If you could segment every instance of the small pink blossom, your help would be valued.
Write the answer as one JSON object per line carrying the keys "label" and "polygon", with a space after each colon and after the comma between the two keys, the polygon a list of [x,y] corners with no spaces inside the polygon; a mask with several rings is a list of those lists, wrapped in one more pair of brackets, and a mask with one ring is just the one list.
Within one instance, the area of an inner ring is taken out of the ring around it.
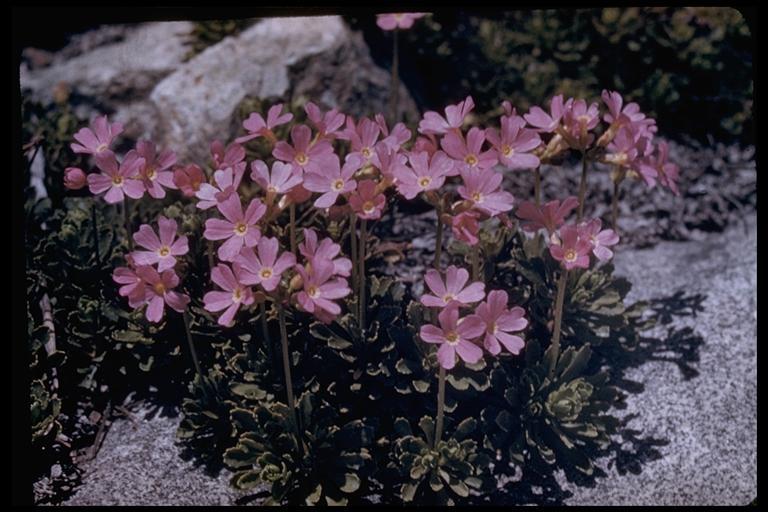
{"label": "small pink blossom", "polygon": [[465,100],[457,104],[446,107],[445,112],[445,117],[433,111],[426,112],[419,124],[418,128],[418,132],[425,135],[430,134],[440,135],[450,131],[459,131],[467,115],[473,110],[475,105],[470,95]]}
{"label": "small pink blossom", "polygon": [[64,172],[64,187],[70,190],[79,190],[86,186],[87,182],[87,178],[86,174],[82,169],[75,167],[67,167]]}
{"label": "small pink blossom", "polygon": [[553,200],[539,207],[530,201],[522,202],[517,209],[516,214],[522,220],[529,221],[522,225],[523,230],[530,232],[534,232],[543,228],[547,230],[549,234],[553,234],[565,221],[565,219],[572,210],[578,206],[578,198],[571,196],[564,200],[561,205],[560,200]]}
{"label": "small pink blossom", "polygon": [[340,139],[349,140],[350,144],[350,154],[360,158],[363,162],[362,166],[367,165],[375,154],[375,147],[381,132],[380,126],[376,123],[365,117],[356,125],[352,117],[348,116],[346,122],[346,128],[339,136]]}
{"label": "small pink blossom", "polygon": [[612,141],[606,148],[608,152],[605,158],[610,163],[616,164],[629,169],[637,176],[641,177],[647,185],[651,188],[655,186],[658,175],[658,171],[654,167],[647,165],[643,165],[643,155],[651,151],[650,139],[644,135],[641,131],[633,128],[633,125],[625,125],[620,128]]}
{"label": "small pink blossom", "polygon": [[318,243],[317,233],[312,229],[303,229],[304,240],[298,247],[300,253],[305,257],[307,261],[319,260],[332,262],[334,267],[333,273],[345,277],[349,277],[352,267],[352,263],[350,259],[343,257],[337,258],[341,251],[341,246],[333,242],[332,238],[324,238]]}
{"label": "small pink blossom", "polygon": [[241,144],[252,139],[262,136],[274,136],[271,131],[276,127],[288,123],[293,119],[293,114],[290,113],[282,114],[283,104],[276,104],[269,109],[266,122],[260,113],[253,112],[249,116],[243,123],[243,127],[249,132],[248,135],[242,136],[235,139],[236,143]]}
{"label": "small pink blossom", "polygon": [[534,130],[524,128],[525,122],[523,118],[516,116],[502,116],[501,121],[501,134],[494,129],[490,128],[486,130],[486,136],[497,152],[501,164],[511,170],[524,169],[534,169],[538,167],[540,162],[538,157],[529,153],[541,145],[541,139],[538,133]]}
{"label": "small pink blossom", "polygon": [[461,241],[471,246],[476,245],[479,241],[478,235],[479,231],[479,213],[471,210],[468,210],[452,217],[452,224],[451,224],[453,235],[456,239]]}
{"label": "small pink blossom", "polygon": [[231,270],[228,265],[220,263],[211,270],[211,280],[224,291],[209,291],[203,296],[204,308],[209,311],[214,312],[225,310],[219,317],[217,321],[220,325],[227,327],[233,324],[234,317],[241,306],[250,306],[255,300],[251,288],[245,285],[243,281],[243,271],[237,263],[233,264]]}
{"label": "small pink blossom", "polygon": [[173,180],[173,173],[170,169],[176,162],[176,156],[174,152],[170,150],[164,150],[158,156],[154,143],[146,140],[140,140],[136,146],[136,150],[140,157],[144,158],[144,164],[139,169],[139,176],[147,192],[154,198],[159,199],[164,198],[166,194],[163,187],[167,187],[173,189],[177,188]]}
{"label": "small pink blossom", "polygon": [[588,268],[590,263],[589,254],[592,249],[592,245],[589,240],[580,237],[577,227],[573,225],[565,225],[560,228],[560,244],[554,243],[549,243],[549,251],[553,258],[561,262],[565,269],[570,270],[577,267],[582,268]]}
{"label": "small pink blossom", "polygon": [[441,148],[452,158],[460,162],[466,167],[475,171],[489,168],[497,164],[498,158],[496,150],[490,149],[483,151],[482,147],[486,139],[485,130],[476,127],[472,127],[467,134],[466,142],[460,133],[454,132],[448,132],[441,141]]}
{"label": "small pink blossom", "polygon": [[383,137],[381,143],[397,151],[399,151],[404,143],[410,140],[412,134],[410,130],[406,127],[404,123],[400,122],[396,124],[390,134],[385,118],[381,113],[378,113],[373,117],[380,128]]}
{"label": "small pink blossom", "polygon": [[362,159],[358,156],[348,155],[342,168],[338,156],[332,153],[326,157],[322,158],[316,167],[316,171],[307,172],[304,176],[303,186],[308,190],[323,194],[315,200],[314,206],[318,208],[328,208],[335,203],[339,195],[348,193],[356,189],[357,184],[353,177],[356,171],[360,169],[363,163]]}
{"label": "small pink blossom", "polygon": [[392,182],[396,181],[396,174],[407,171],[407,157],[390,146],[383,144],[376,146],[376,152],[371,162],[373,166],[377,168],[383,176]]}
{"label": "small pink blossom", "polygon": [[144,161],[135,150],[130,150],[119,165],[113,152],[103,152],[96,155],[96,162],[102,173],[90,173],[87,178],[90,192],[96,195],[106,192],[104,198],[107,203],[113,204],[124,200],[125,195],[135,199],[142,198],[144,191],[144,186],[138,178],[138,171],[144,165]]}
{"label": "small pink blossom", "polygon": [[397,180],[397,190],[407,199],[412,199],[422,192],[439,189],[444,184],[446,177],[453,173],[455,163],[445,153],[438,151],[431,158],[427,152],[416,153],[412,151],[408,156],[409,166],[404,166],[396,169],[394,175]]}
{"label": "small pink blossom", "polygon": [[680,194],[677,182],[679,178],[679,167],[675,164],[668,161],[668,156],[669,152],[667,143],[663,141],[658,143],[655,156],[651,155],[638,166],[644,175],[656,175],[661,185],[670,189],[675,195],[679,196]]}
{"label": "small pink blossom", "polygon": [[386,202],[386,198],[384,194],[376,191],[377,187],[377,183],[373,180],[363,180],[358,185],[356,191],[351,194],[349,198],[349,203],[352,209],[360,219],[379,219],[383,211]]}
{"label": "small pink blossom", "polygon": [[503,179],[501,173],[488,169],[477,171],[472,171],[466,168],[461,170],[461,175],[464,183],[458,188],[458,192],[461,197],[471,202],[473,207],[490,216],[494,216],[507,211],[511,210],[514,204],[514,198],[511,193],[499,189]]}
{"label": "small pink blossom", "polygon": [[135,309],[146,303],[146,283],[137,272],[133,264],[129,267],[117,267],[113,272],[112,278],[115,282],[122,285],[119,289],[119,296],[128,297],[130,307]]}
{"label": "small pink blossom", "polygon": [[318,106],[311,102],[306,102],[304,109],[311,124],[319,133],[320,138],[327,138],[331,139],[336,137],[339,130],[344,124],[346,116],[334,108],[325,113],[320,110]]}
{"label": "small pink blossom", "polygon": [[602,223],[599,218],[595,218],[589,221],[580,223],[577,228],[579,238],[589,241],[591,245],[593,254],[601,261],[607,261],[613,257],[613,253],[608,247],[615,245],[619,242],[619,236],[611,229],[602,230]]}
{"label": "small pink blossom", "polygon": [[289,252],[283,252],[278,259],[279,245],[277,238],[262,237],[259,241],[257,247],[257,252],[249,248],[242,249],[239,255],[235,258],[235,262],[240,264],[244,271],[241,282],[250,285],[261,285],[265,291],[270,292],[276,289],[280,282],[282,274],[289,268],[295,265],[296,261],[295,255]]}
{"label": "small pink blossom", "polygon": [[532,126],[538,129],[538,131],[548,133],[554,132],[558,127],[565,110],[563,94],[553,97],[550,103],[550,114],[547,114],[544,110],[537,106],[531,107],[530,112],[524,115],[525,120]]}
{"label": "small pink blossom", "polygon": [[206,220],[204,237],[209,240],[227,240],[218,248],[218,257],[224,261],[232,261],[243,247],[254,247],[262,235],[257,225],[258,220],[266,213],[266,206],[258,199],[252,199],[244,214],[239,195],[234,194],[218,205],[218,209],[227,220],[214,218]]}
{"label": "small pink blossom", "polygon": [[296,269],[303,279],[303,289],[295,294],[296,301],[303,310],[316,316],[320,315],[320,319],[325,322],[341,313],[341,307],[334,301],[345,297],[351,293],[346,280],[340,277],[334,278],[334,266],[332,262],[318,258],[310,260],[309,271],[303,266],[297,264]]}
{"label": "small pink blossom", "polygon": [[163,317],[166,304],[177,312],[183,312],[190,300],[189,296],[172,290],[179,285],[179,278],[173,270],[167,270],[161,273],[151,266],[143,266],[138,268],[136,272],[142,279],[145,283],[146,296],[145,296],[148,306],[146,312],[146,318],[151,322],[159,322]]}
{"label": "small pink blossom", "polygon": [[642,121],[646,116],[641,112],[638,104],[633,102],[628,104],[622,109],[623,99],[619,92],[603,90],[601,95],[604,102],[610,111],[603,116],[604,121],[610,124],[619,123],[628,123]]}
{"label": "small pink blossom", "polygon": [[599,124],[599,109],[597,103],[592,103],[587,107],[586,101],[582,99],[578,99],[568,103],[568,107],[565,111],[562,119],[562,123],[565,130],[578,145],[573,149],[585,150],[593,141],[595,136],[588,132],[593,129]]}
{"label": "small pink blossom", "polygon": [[420,301],[424,306],[431,307],[443,308],[454,302],[465,306],[483,299],[485,295],[485,284],[478,281],[465,286],[469,278],[468,270],[451,265],[447,268],[445,281],[437,270],[433,269],[428,270],[425,276],[425,281],[430,290],[435,295],[425,294],[421,297]]}
{"label": "small pink blossom", "polygon": [[215,140],[210,144],[210,151],[215,170],[223,170],[227,168],[233,168],[236,172],[243,173],[247,165],[245,161],[246,153],[244,148],[236,142],[231,143],[225,148],[222,142]]}
{"label": "small pink blossom", "polygon": [[278,161],[273,162],[271,174],[266,164],[260,160],[256,160],[251,163],[251,172],[250,177],[255,182],[268,194],[285,194],[298,185],[302,184],[303,176],[301,169],[295,167],[291,164]]}
{"label": "small pink blossom", "polygon": [[118,122],[110,124],[106,116],[101,116],[94,119],[90,128],[82,128],[74,135],[74,139],[79,143],[72,143],[70,146],[75,153],[83,153],[96,155],[107,152],[111,152],[110,147],[113,141],[123,130],[123,125]]}
{"label": "small pink blossom", "polygon": [[203,183],[206,183],[206,178],[203,172],[199,166],[195,164],[189,164],[191,165],[177,167],[173,172],[173,181],[177,188],[182,191],[182,194],[186,197],[194,197],[200,189]]}
{"label": "small pink blossom", "polygon": [[284,141],[280,141],[276,144],[272,154],[276,159],[291,163],[307,172],[319,172],[319,161],[328,156],[333,154],[333,148],[330,142],[326,140],[319,140],[312,144],[311,141],[311,129],[305,125],[294,125],[291,130],[290,135],[293,146]]}
{"label": "small pink blossom", "polygon": [[388,31],[399,29],[408,29],[412,27],[414,21],[426,15],[426,13],[390,13],[386,14],[377,14],[377,25],[382,29]]}
{"label": "small pink blossom", "polygon": [[187,236],[181,236],[177,238],[177,222],[160,215],[158,222],[160,234],[159,238],[152,227],[147,224],[141,225],[138,232],[134,233],[133,238],[136,243],[148,251],[136,251],[130,254],[138,265],[151,265],[158,264],[157,271],[162,272],[175,266],[176,262],[176,256],[181,256],[189,252]]}
{"label": "small pink blossom", "polygon": [[439,145],[436,139],[434,134],[428,134],[425,136],[418,136],[410,152],[420,153],[418,152],[427,152],[430,157],[434,155],[439,149]]}
{"label": "small pink blossom", "polygon": [[241,182],[244,172],[244,168],[238,171],[231,168],[215,171],[213,176],[215,185],[207,183],[202,183],[195,195],[200,201],[195,205],[204,211],[219,204],[233,195],[237,195],[237,190]]}
{"label": "small pink blossom", "polygon": [[420,336],[424,342],[440,345],[437,354],[438,361],[443,368],[450,370],[455,366],[457,354],[464,362],[472,364],[477,363],[482,357],[482,349],[471,341],[484,333],[485,326],[480,318],[476,315],[472,315],[459,319],[459,307],[455,304],[442,310],[438,316],[440,327],[431,324],[423,325],[420,330]]}
{"label": "small pink blossom", "polygon": [[504,290],[494,290],[488,293],[487,300],[478,305],[475,312],[476,316],[480,318],[485,328],[485,334],[483,344],[485,349],[493,355],[500,354],[502,345],[510,353],[517,355],[524,346],[523,338],[510,333],[524,330],[529,323],[524,317],[525,312],[522,307],[517,306],[510,309],[507,308],[508,296]]}

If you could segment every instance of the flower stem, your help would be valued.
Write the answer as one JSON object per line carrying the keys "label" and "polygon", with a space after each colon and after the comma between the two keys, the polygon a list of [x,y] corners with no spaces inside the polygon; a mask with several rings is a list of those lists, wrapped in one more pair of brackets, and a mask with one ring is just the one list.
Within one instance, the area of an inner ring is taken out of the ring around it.
{"label": "flower stem", "polygon": [[550,369],[549,374],[550,379],[552,378],[560,352],[560,343],[561,327],[565,289],[567,280],[568,270],[563,268],[558,284],[557,294],[554,315],[554,320],[552,344],[554,352],[553,362],[554,362]]}
{"label": "flower stem", "polygon": [[435,249],[435,254],[433,266],[439,270],[440,268],[441,253],[442,249],[443,229],[443,224],[441,220],[441,214],[440,210],[437,210],[437,229]]}
{"label": "flower stem", "polygon": [[261,319],[262,335],[266,349],[269,361],[272,361],[272,345],[271,338],[269,333],[265,302],[260,302],[260,313]]}
{"label": "flower stem", "polygon": [[290,223],[290,241],[291,253],[295,255],[297,246],[296,235],[296,208],[294,203],[291,203],[289,207]]}
{"label": "flower stem", "polygon": [[92,204],[92,211],[93,235],[94,251],[97,264],[101,265],[101,260],[99,246],[99,230],[97,218],[96,205],[95,200]]}
{"label": "flower stem", "polygon": [[367,232],[367,220],[362,218],[361,223],[360,237],[359,272],[359,323],[361,330],[361,339],[364,339],[365,333],[366,299],[366,286],[365,263],[366,252]]}
{"label": "flower stem", "polygon": [[391,80],[390,103],[390,108],[391,124],[394,125],[398,120],[399,86],[399,72],[398,67],[399,63],[398,46],[398,34],[399,30],[396,28],[393,33],[393,55]]}
{"label": "flower stem", "polygon": [[123,208],[123,213],[124,227],[126,232],[126,236],[128,241],[128,245],[129,249],[133,249],[131,222],[129,210],[129,201],[127,198],[122,202]]}
{"label": "flower stem", "polygon": [[438,394],[437,413],[436,428],[433,448],[436,448],[441,439],[443,430],[445,397],[445,378],[446,374],[445,369],[442,365],[439,366],[438,387]]}
{"label": "flower stem", "polygon": [[472,267],[472,280],[475,281],[477,280],[480,273],[479,242],[471,247]]}
{"label": "flower stem", "polygon": [[617,225],[619,214],[618,203],[620,192],[620,187],[621,181],[615,179],[614,184],[612,199],[612,206],[611,223],[613,231],[618,234],[618,225]]}
{"label": "flower stem", "polygon": [[201,380],[201,386],[203,382],[203,376],[197,355],[194,347],[193,340],[190,327],[190,321],[189,314],[187,308],[183,312],[183,317],[185,328],[187,341],[188,343],[194,366]]}
{"label": "flower stem", "polygon": [[534,191],[535,203],[537,207],[540,206],[541,196],[541,178],[540,167],[536,167],[534,170]]}
{"label": "flower stem", "polygon": [[349,220],[350,228],[350,248],[352,264],[352,283],[357,283],[357,266],[356,262],[358,255],[357,246],[356,223],[357,218],[355,213],[351,211]]}
{"label": "flower stem", "polygon": [[587,184],[587,176],[588,160],[586,156],[586,153],[582,152],[582,170],[579,188],[579,203],[577,213],[577,220],[581,220],[583,216],[584,204],[586,194]]}
{"label": "flower stem", "polygon": [[295,409],[295,404],[290,366],[290,358],[287,335],[284,311],[282,304],[277,303],[281,337],[282,355],[288,405],[292,421],[303,452],[304,446]]}

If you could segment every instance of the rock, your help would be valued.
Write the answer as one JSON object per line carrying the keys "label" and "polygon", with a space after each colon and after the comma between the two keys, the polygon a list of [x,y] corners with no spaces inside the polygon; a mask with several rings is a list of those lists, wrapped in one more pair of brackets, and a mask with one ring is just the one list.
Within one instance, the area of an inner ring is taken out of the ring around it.
{"label": "rock", "polygon": [[215,477],[209,475],[201,468],[181,458],[180,449],[175,442],[179,418],[152,414],[148,407],[132,412],[134,420],[120,418],[113,422],[96,457],[83,465],[84,472],[83,483],[63,505],[175,505],[179,506],[190,505],[202,506],[231,505],[242,494],[229,487],[228,480],[231,475],[226,469]]}
{"label": "rock", "polygon": [[[244,132],[236,119],[237,106],[248,96],[284,102],[300,107],[310,99],[326,108],[337,107],[344,112],[357,116],[386,112],[390,86],[389,73],[374,64],[360,33],[353,33],[339,16],[266,18],[237,35],[225,38],[186,62],[182,62],[189,49],[185,44],[193,25],[188,22],[162,22],[142,24],[136,27],[104,27],[80,36],[61,52],[38,59],[30,70],[31,57],[21,68],[21,84],[35,100],[48,103],[64,81],[77,101],[76,115],[89,119],[99,113],[114,113],[111,118],[124,124],[126,139],[151,138],[160,146],[173,149],[182,160],[207,161],[209,144],[214,138],[229,140]],[[410,120],[418,115],[415,103],[401,84],[400,110]]]}
{"label": "rock", "polygon": [[[598,478],[594,487],[579,487],[563,481],[563,486],[574,494],[564,502],[570,505],[747,505],[757,496],[756,305],[756,215],[745,217],[746,227],[737,225],[720,234],[711,234],[696,242],[664,242],[649,250],[619,251],[615,260],[617,273],[631,277],[633,285],[629,300],[653,300],[653,307],[661,312],[661,323],[648,334],[657,344],[644,364],[628,370],[624,377],[645,385],[641,393],[628,395],[628,408],[619,415],[633,417],[628,424],[629,428],[640,431],[640,439],[630,442],[633,448],[620,459],[601,461],[608,477]],[[650,450],[658,451],[658,460],[644,461]]]}
{"label": "rock", "polygon": [[[240,102],[249,95],[265,99],[278,99],[300,105],[309,100],[355,115],[371,115],[378,111],[385,111],[388,98],[389,78],[385,71],[375,66],[360,35],[352,33],[339,16],[280,18],[265,19],[235,37],[229,37],[204,51],[162,81],[153,91],[150,98],[161,114],[163,142],[177,151],[182,156],[200,160],[207,158],[208,144],[215,138],[231,138],[243,132],[241,127],[232,123],[233,115]],[[404,100],[401,109],[412,114],[416,112],[415,104],[403,87],[401,95]]]}

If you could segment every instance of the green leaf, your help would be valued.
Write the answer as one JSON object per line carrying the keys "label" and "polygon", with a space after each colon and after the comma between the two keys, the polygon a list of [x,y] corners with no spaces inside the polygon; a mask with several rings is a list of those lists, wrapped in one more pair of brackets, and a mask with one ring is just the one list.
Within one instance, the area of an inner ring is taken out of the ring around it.
{"label": "green leaf", "polygon": [[413,501],[418,486],[418,482],[416,483],[408,483],[402,484],[400,492],[401,497],[404,502],[409,502]]}
{"label": "green leaf", "polygon": [[252,400],[260,400],[266,397],[266,392],[257,385],[248,383],[235,383],[230,386],[230,390],[236,395]]}

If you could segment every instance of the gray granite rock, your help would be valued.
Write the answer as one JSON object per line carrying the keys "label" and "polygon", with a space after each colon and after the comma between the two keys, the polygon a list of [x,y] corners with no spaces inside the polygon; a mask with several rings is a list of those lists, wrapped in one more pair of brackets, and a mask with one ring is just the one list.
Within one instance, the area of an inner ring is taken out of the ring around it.
{"label": "gray granite rock", "polygon": [[[734,226],[722,234],[711,234],[696,242],[666,242],[647,250],[619,251],[616,260],[617,273],[630,277],[633,283],[629,300],[670,299],[660,302],[668,309],[682,308],[683,315],[672,316],[667,324],[658,325],[647,335],[669,350],[656,352],[650,360],[626,373],[626,378],[645,384],[643,392],[629,395],[627,408],[619,416],[637,415],[627,423],[631,429],[641,431],[641,437],[667,441],[655,447],[662,457],[641,464],[641,473],[623,472],[613,457],[601,461],[608,477],[597,479],[595,487],[578,487],[559,478],[564,488],[574,493],[565,503],[575,505],[747,505],[757,496],[756,307],[756,218],[753,214],[746,218],[744,226]],[[698,361],[690,361],[679,368],[672,362],[685,350],[698,355]]]}

